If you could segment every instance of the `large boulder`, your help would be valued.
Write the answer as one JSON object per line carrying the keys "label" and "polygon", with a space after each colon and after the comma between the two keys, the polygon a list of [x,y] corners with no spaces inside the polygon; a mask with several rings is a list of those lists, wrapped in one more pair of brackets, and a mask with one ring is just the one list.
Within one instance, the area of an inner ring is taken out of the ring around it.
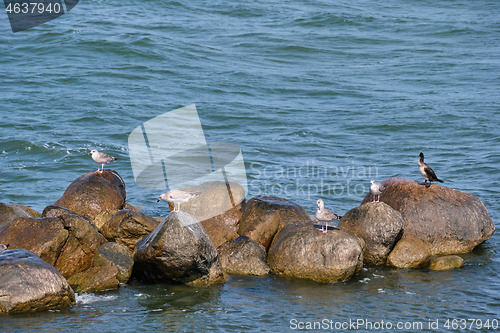
{"label": "large boulder", "polygon": [[363,240],[349,232],[337,229],[322,233],[311,223],[301,223],[286,225],[276,236],[268,253],[267,261],[272,273],[281,276],[308,279],[325,283],[347,280],[360,271],[363,265]]}
{"label": "large boulder", "polygon": [[133,275],[146,282],[170,282],[181,283],[193,286],[205,286],[224,282],[223,272],[219,262],[217,252],[212,242],[203,227],[196,218],[184,212],[172,212],[158,226],[155,230],[137,243],[134,254],[134,264]]}
{"label": "large boulder", "polygon": [[95,253],[99,246],[107,242],[105,237],[100,234],[95,226],[87,218],[77,215],[66,215],[61,217],[61,221],[65,229],[69,232],[68,237],[56,262],[55,266],[61,273],[64,277],[68,278],[75,274],[86,270],[91,267],[93,262]]}
{"label": "large boulder", "polygon": [[266,252],[264,247],[258,243],[246,236],[241,236],[236,239],[228,241],[217,248],[221,265],[224,272],[229,274],[250,275],[254,275],[259,276],[268,274],[270,270],[266,262]]}
{"label": "large boulder", "polygon": [[70,214],[77,215],[79,214],[67,208],[53,205],[49,205],[44,209],[42,213],[42,217],[59,217]]}
{"label": "large boulder", "polygon": [[0,203],[0,226],[9,221],[16,218],[21,217],[41,217],[41,214],[30,208],[29,207],[17,204]]}
{"label": "large boulder", "polygon": [[262,195],[250,199],[245,205],[242,218],[239,225],[238,234],[250,237],[268,249],[276,233],[288,224],[292,224],[298,221],[311,221],[310,217],[302,207],[295,203],[286,199],[269,195]]}
{"label": "large boulder", "polygon": [[56,201],[53,205],[64,207],[74,211],[79,214],[93,219],[103,211],[117,209],[122,209],[125,203],[126,195],[125,184],[122,178],[114,170],[105,170],[102,172],[93,172],[83,175],[72,182],[66,190],[61,198]]}
{"label": "large boulder", "polygon": [[388,256],[394,247],[397,241],[402,237],[404,224],[403,219],[400,213],[381,201],[380,203],[367,203],[362,205],[347,212],[341,219],[338,224],[339,228],[352,232],[362,238],[366,244],[363,257],[365,265],[385,265]]}
{"label": "large boulder", "polygon": [[108,241],[120,243],[128,247],[132,253],[137,242],[150,233],[158,226],[159,222],[153,218],[142,213],[130,210],[120,210],[115,214],[105,223],[100,228],[101,233],[105,236]]}
{"label": "large boulder", "polygon": [[58,257],[67,240],[69,233],[59,218],[44,218],[20,217],[0,226],[0,243],[5,244],[9,244],[10,249],[22,248],[30,251],[34,253],[51,265],[55,265]]}
{"label": "large boulder", "polygon": [[[494,223],[491,219],[485,206],[478,198],[470,194],[435,184],[428,186],[405,178],[390,178],[382,182],[386,188],[379,199],[401,213],[404,221],[404,232],[403,239],[408,238],[420,240],[426,244],[431,255],[468,253],[475,247],[491,237],[495,229]],[[365,203],[371,200],[371,195],[367,194],[363,202]]]}
{"label": "large boulder", "polygon": [[62,308],[75,304],[75,296],[72,289],[64,277],[53,267],[31,252],[23,249],[4,250],[0,255],[0,313],[13,313],[37,311]]}
{"label": "large boulder", "polygon": [[397,242],[393,250],[388,256],[386,264],[389,266],[400,268],[420,268],[427,267],[432,256],[430,248],[428,244],[419,239],[411,238],[404,238]]}
{"label": "large boulder", "polygon": [[[245,203],[245,189],[239,184],[234,182],[213,181],[203,183],[199,185],[181,189],[191,193],[197,193],[198,197],[192,199],[187,202],[180,205],[182,211],[186,212],[195,217],[200,221],[216,247],[227,241],[238,237],[238,224],[242,216],[242,208]],[[169,203],[169,208],[173,211],[173,203]]]}
{"label": "large boulder", "polygon": [[67,278],[74,274],[90,268],[93,260],[94,254],[98,247],[107,241],[98,231],[88,218],[77,215],[64,215],[59,218],[52,217],[42,218],[17,218],[7,223],[0,227],[0,243],[9,244],[9,248],[22,248],[30,251],[41,257],[46,262],[56,267],[63,276]]}
{"label": "large boulder", "polygon": [[96,253],[94,257],[93,265],[94,267],[107,266],[114,266],[118,269],[116,279],[121,283],[126,283],[129,279],[132,273],[133,264],[134,264],[132,256],[129,250],[125,245],[114,242],[109,242],[100,246]]}

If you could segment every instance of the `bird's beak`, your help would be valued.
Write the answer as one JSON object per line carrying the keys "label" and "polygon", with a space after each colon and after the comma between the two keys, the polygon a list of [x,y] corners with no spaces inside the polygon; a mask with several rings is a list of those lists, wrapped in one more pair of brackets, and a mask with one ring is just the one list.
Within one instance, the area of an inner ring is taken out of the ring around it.
{"label": "bird's beak", "polygon": [[158,198],[157,202],[161,202],[159,201],[162,199]]}

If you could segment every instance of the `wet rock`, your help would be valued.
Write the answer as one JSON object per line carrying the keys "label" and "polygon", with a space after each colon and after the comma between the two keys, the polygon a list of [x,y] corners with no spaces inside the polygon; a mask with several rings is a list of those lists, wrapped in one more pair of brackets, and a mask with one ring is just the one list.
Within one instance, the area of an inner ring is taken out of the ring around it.
{"label": "wet rock", "polygon": [[431,252],[428,244],[418,239],[409,238],[405,238],[398,241],[392,252],[388,256],[386,264],[389,266],[400,268],[418,268],[427,266],[431,257]]}
{"label": "wet rock", "polygon": [[[427,244],[431,255],[469,253],[473,248],[491,237],[495,229],[494,223],[489,216],[487,209],[479,199],[472,195],[457,190],[451,189],[435,184],[428,187],[412,180],[401,178],[390,178],[382,182],[386,188],[379,199],[401,213],[404,221],[404,233],[403,238],[409,238],[418,239]],[[372,199],[368,193],[363,202],[364,204]]]}
{"label": "wet rock", "polygon": [[[262,195],[250,199],[245,205],[242,218],[240,222],[238,234],[250,237],[262,245],[267,249],[276,233],[285,226],[300,221],[311,221],[309,216],[302,207],[289,200],[273,196]],[[278,221],[276,221],[278,215]]]}
{"label": "wet rock", "polygon": [[443,256],[432,259],[429,265],[429,268],[433,270],[447,270],[459,268],[463,266],[464,265],[464,261],[460,256],[456,255],[446,255],[448,256]]}
{"label": "wet rock", "polygon": [[365,265],[385,265],[388,256],[394,247],[396,243],[403,235],[403,219],[400,213],[381,201],[380,203],[370,203],[364,204],[347,212],[341,219],[338,224],[339,228],[352,232],[360,237],[364,239],[366,245],[363,257]]}
{"label": "wet rock", "polygon": [[134,254],[134,264],[133,275],[146,282],[170,282],[181,283],[193,286],[204,286],[224,282],[224,278],[215,247],[203,227],[196,218],[184,212],[172,212],[155,230],[137,243]]}
{"label": "wet rock", "polygon": [[102,212],[93,219],[93,223],[97,226],[99,230],[101,230],[103,225],[107,222],[111,220],[114,215],[120,211],[121,210],[107,210],[103,212]]}
{"label": "wet rock", "polygon": [[100,229],[101,233],[105,236],[108,241],[120,243],[128,247],[132,253],[137,242],[150,233],[158,226],[159,222],[151,217],[139,212],[128,210],[120,210],[108,221],[102,225]]}
{"label": "wet rock", "polygon": [[286,225],[276,236],[268,253],[267,261],[272,273],[281,276],[307,279],[327,283],[337,281],[346,281],[361,270],[363,263],[363,241],[357,236],[349,232],[337,229],[322,233],[310,223],[305,222]]}
{"label": "wet rock", "polygon": [[16,218],[21,217],[41,217],[41,214],[30,208],[29,207],[17,204],[0,203],[0,226],[9,221]]}
{"label": "wet rock", "polygon": [[59,217],[70,214],[74,215],[78,215],[77,213],[69,209],[63,207],[52,205],[50,205],[45,208],[42,213],[42,217]]}
{"label": "wet rock", "polygon": [[56,201],[53,205],[64,207],[74,211],[79,214],[93,219],[103,211],[117,209],[122,209],[125,203],[126,195],[125,184],[122,178],[114,170],[105,170],[102,172],[93,172],[83,175],[72,182],[66,190],[61,198]]}
{"label": "wet rock", "polygon": [[229,274],[252,275],[260,276],[269,274],[270,269],[266,262],[266,252],[264,247],[258,243],[246,236],[241,236],[236,239],[228,241],[217,248],[221,265],[224,272]]}
{"label": "wet rock", "polygon": [[7,250],[0,253],[0,313],[14,313],[39,311],[62,308],[75,304],[75,296],[73,291],[63,276],[53,267],[31,252],[23,249],[16,249],[12,250]]}
{"label": "wet rock", "polygon": [[103,291],[117,289],[119,286],[119,282],[117,278],[118,272],[118,267],[109,265],[107,266],[93,267],[72,276],[68,279],[68,282],[77,293],[86,293]]}
{"label": "wet rock", "polygon": [[30,251],[34,253],[51,265],[55,265],[57,259],[68,237],[69,233],[64,227],[60,219],[56,218],[43,218],[21,217],[10,221],[0,227],[0,243],[5,244],[9,244],[10,249],[22,248]]}
{"label": "wet rock", "polygon": [[[211,181],[213,182],[206,182],[200,185],[181,189],[193,193],[198,193],[198,197],[192,199],[186,203],[181,204],[181,210],[195,217],[200,221],[213,242],[215,247],[217,247],[227,241],[238,237],[238,224],[242,215],[242,207],[245,202],[245,190],[240,184],[233,182]],[[173,211],[173,204],[169,202],[169,208]]]}
{"label": "wet rock", "polygon": [[118,269],[116,279],[121,283],[127,283],[131,275],[134,262],[131,254],[129,250],[125,245],[113,242],[109,242],[100,246],[96,253],[94,257],[93,265],[94,267],[107,266],[114,266]]}

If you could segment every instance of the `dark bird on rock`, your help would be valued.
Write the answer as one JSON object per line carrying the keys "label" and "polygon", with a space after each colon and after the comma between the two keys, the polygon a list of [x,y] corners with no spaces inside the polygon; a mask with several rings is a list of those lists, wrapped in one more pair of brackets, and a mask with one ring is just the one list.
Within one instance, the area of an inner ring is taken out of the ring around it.
{"label": "dark bird on rock", "polygon": [[438,179],[435,173],[430,166],[429,166],[425,163],[424,162],[424,155],[421,151],[419,155],[418,167],[421,174],[424,178],[425,179],[425,183],[434,181],[443,182],[443,180]]}

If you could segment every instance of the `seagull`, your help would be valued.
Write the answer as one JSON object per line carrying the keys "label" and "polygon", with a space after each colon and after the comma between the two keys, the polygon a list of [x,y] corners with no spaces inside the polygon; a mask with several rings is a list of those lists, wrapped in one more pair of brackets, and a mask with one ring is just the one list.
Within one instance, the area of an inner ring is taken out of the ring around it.
{"label": "seagull", "polygon": [[436,181],[443,182],[443,180],[438,179],[435,173],[430,166],[429,166],[425,163],[424,162],[424,155],[421,151],[419,155],[418,167],[421,174],[424,177],[426,185],[428,180],[430,182]]}
{"label": "seagull", "polygon": [[[161,201],[159,200],[164,200],[168,202],[174,203],[174,212],[179,211],[180,207],[180,204],[183,203],[187,202],[191,199],[199,196],[199,194],[197,193],[190,193],[185,191],[179,190],[172,190],[159,196],[157,202]],[[175,208],[177,203],[177,209]]]}
{"label": "seagull", "polygon": [[5,245],[4,244],[0,244],[0,253],[1,253],[6,250],[9,246],[9,244]]}
{"label": "seagull", "polygon": [[102,165],[102,169],[100,170],[98,165],[98,169],[97,171],[103,172],[104,165],[110,162],[117,160],[116,158],[104,153],[99,152],[95,149],[91,151],[91,153],[93,161],[99,165]]}
{"label": "seagull", "polygon": [[[371,184],[370,189],[370,193],[372,194],[373,198],[372,203],[379,202],[380,202],[380,197],[381,193],[385,190],[385,186],[381,183],[380,182],[376,182],[373,180],[370,181]],[[375,202],[375,197],[378,196],[377,200]]]}
{"label": "seagull", "polygon": [[327,222],[341,218],[338,215],[329,210],[324,208],[324,203],[322,199],[318,199],[317,202],[318,208],[315,214],[315,216],[318,220],[319,221],[325,222],[324,227],[324,229],[322,225],[321,231],[324,233],[327,233],[328,227],[326,226],[326,222]]}

